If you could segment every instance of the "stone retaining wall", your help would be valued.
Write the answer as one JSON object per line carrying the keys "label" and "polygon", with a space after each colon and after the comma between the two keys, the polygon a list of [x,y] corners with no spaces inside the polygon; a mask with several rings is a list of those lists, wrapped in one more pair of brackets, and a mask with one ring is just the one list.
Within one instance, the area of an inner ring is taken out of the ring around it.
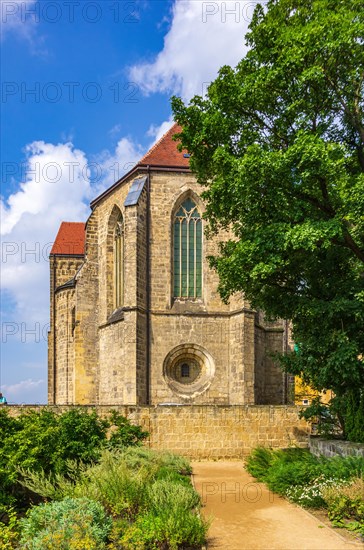
{"label": "stone retaining wall", "polygon": [[[221,458],[236,459],[248,454],[255,446],[265,446],[275,448],[284,448],[290,446],[308,447],[309,423],[298,418],[299,408],[294,406],[200,406],[196,405],[186,406],[158,406],[154,407],[116,406],[83,407],[89,410],[95,410],[101,415],[105,415],[113,409],[128,417],[132,423],[141,425],[150,434],[146,444],[153,449],[168,450],[195,459],[216,459]],[[39,409],[43,407],[27,406],[9,406],[12,415],[17,415],[29,409]],[[71,409],[73,406],[50,406],[49,409],[61,412]]]}
{"label": "stone retaining wall", "polygon": [[350,456],[360,456],[364,457],[364,445],[362,444],[339,440],[327,440],[316,437],[309,437],[309,446],[311,453],[317,456],[324,456],[328,457],[341,456],[345,457]]}

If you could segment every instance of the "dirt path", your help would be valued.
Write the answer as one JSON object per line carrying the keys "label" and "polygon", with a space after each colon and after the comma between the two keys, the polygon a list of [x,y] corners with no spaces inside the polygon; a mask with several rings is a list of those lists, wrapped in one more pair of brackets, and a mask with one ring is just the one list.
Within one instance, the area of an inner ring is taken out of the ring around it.
{"label": "dirt path", "polygon": [[209,533],[208,549],[241,550],[364,550],[364,544],[345,541],[341,536],[302,509],[273,494],[262,484],[256,482],[244,469],[242,462],[220,462],[193,462],[194,483],[203,500],[205,517],[214,517]]}

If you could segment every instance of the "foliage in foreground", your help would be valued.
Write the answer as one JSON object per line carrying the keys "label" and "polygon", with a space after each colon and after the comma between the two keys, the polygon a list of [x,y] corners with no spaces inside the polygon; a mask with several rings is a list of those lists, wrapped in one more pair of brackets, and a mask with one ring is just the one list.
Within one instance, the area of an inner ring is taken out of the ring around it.
{"label": "foliage in foreground", "polygon": [[[343,405],[350,399],[356,406],[363,397],[364,374],[364,81],[362,69],[364,62],[364,0],[269,0],[267,6],[257,5],[246,38],[248,52],[235,68],[224,66],[204,97],[195,96],[187,107],[180,98],[173,98],[172,105],[175,117],[182,127],[181,144],[191,155],[191,166],[205,190],[206,216],[211,231],[231,228],[232,236],[211,260],[219,275],[221,296],[227,300],[232,293],[242,291],[254,308],[264,310],[270,318],[292,319],[295,340],[299,345],[299,351],[281,359],[285,371],[300,376],[317,390],[332,389]],[[341,420],[345,425],[346,409],[344,405],[341,410]],[[364,437],[362,423],[358,440]],[[351,432],[349,428],[345,434],[349,439]]]}
{"label": "foliage in foreground", "polygon": [[[205,541],[208,525],[200,515],[200,498],[191,485],[189,474],[191,470],[189,463],[183,458],[167,453],[160,453],[141,448],[128,448],[121,450],[104,450],[97,464],[85,465],[66,475],[58,474],[57,479],[44,472],[23,472],[23,483],[40,497],[52,498],[53,502],[31,508],[26,519],[20,522],[22,547],[34,550],[51,548],[80,549],[107,548],[111,550],[141,549],[150,550],[163,548],[174,550],[185,548],[200,548]],[[105,517],[104,529],[100,531],[99,517]],[[87,505],[80,507],[80,503]]]}
{"label": "foliage in foreground", "polygon": [[26,550],[52,550],[56,548],[60,550],[97,550],[105,548],[105,543],[111,527],[112,520],[107,515],[102,505],[87,498],[66,498],[61,501],[43,504],[31,508],[27,516],[20,523],[21,532],[20,547]]}
{"label": "foliage in foreground", "polygon": [[247,469],[254,477],[263,482],[273,491],[304,507],[311,508],[326,508],[330,519],[335,526],[346,527],[358,533],[364,533],[364,457],[336,457],[330,458],[316,457],[306,450],[294,448],[283,450],[274,450],[266,448],[257,447],[248,458],[246,465]]}
{"label": "foliage in foreground", "polygon": [[340,527],[344,527],[357,532],[364,536],[364,477],[358,477],[353,479],[350,483],[339,487],[328,487],[323,489],[322,494],[328,509],[328,516],[335,526]]}
{"label": "foliage in foreground", "polygon": [[[138,445],[146,438],[147,434],[138,426],[134,426],[125,418],[114,411],[105,419],[98,416],[95,411],[91,412],[76,408],[59,415],[46,408],[39,412],[33,411],[27,412],[17,417],[11,417],[7,409],[1,408],[0,413],[0,438],[1,442],[0,465],[0,520],[7,507],[12,505],[18,508],[28,505],[36,497],[24,489],[19,482],[21,478],[19,470],[27,470],[33,472],[44,472],[52,478],[58,475],[67,475],[70,467],[70,460],[77,464],[90,464],[98,460],[103,448],[119,448]],[[112,425],[113,429],[110,438],[107,433]]]}

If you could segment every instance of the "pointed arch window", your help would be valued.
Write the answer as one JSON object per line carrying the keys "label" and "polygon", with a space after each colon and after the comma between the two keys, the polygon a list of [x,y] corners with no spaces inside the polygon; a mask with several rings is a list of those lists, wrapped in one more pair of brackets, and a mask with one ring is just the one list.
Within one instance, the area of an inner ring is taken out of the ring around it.
{"label": "pointed arch window", "polygon": [[116,222],[114,234],[114,284],[115,308],[119,308],[123,306],[124,300],[124,223],[122,215],[120,214]]}
{"label": "pointed arch window", "polygon": [[174,236],[173,259],[173,274],[174,298],[202,298],[202,220],[196,204],[190,197],[183,202],[174,216],[173,227]]}

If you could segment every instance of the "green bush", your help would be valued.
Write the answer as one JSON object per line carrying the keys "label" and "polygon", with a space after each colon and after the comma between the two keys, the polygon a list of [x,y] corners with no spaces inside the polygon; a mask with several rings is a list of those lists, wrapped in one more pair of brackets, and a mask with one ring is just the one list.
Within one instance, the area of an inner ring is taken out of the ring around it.
{"label": "green bush", "polygon": [[301,490],[291,488],[304,488],[306,492],[301,494],[304,501],[304,493],[309,500],[309,487],[313,498],[318,497],[319,503],[321,498],[317,491],[319,486],[323,484],[329,485],[336,482],[340,483],[357,476],[361,476],[364,471],[364,457],[347,457],[319,458],[313,455],[307,450],[295,448],[283,450],[275,450],[259,448],[254,450],[248,458],[246,465],[249,472],[258,479],[265,482],[271,490],[281,495],[285,496],[289,493],[290,498],[294,499],[299,497]]}
{"label": "green bush", "polygon": [[336,479],[328,479],[323,476],[321,476],[310,482],[307,486],[303,485],[294,485],[286,490],[285,495],[289,500],[307,508],[326,508],[326,503],[323,492],[329,488],[339,487],[344,481]]}
{"label": "green bush", "polygon": [[349,396],[345,401],[342,408],[345,421],[345,434],[347,439],[355,442],[364,443],[364,392],[361,388],[359,391],[352,391]]}
{"label": "green bush", "polygon": [[181,509],[176,516],[173,512],[169,515],[157,516],[152,513],[147,513],[140,515],[135,523],[127,528],[119,540],[120,547],[126,550],[156,550],[162,548],[173,550],[188,548],[200,548],[206,541],[206,536],[208,525],[198,516],[191,511],[186,511]]}
{"label": "green bush", "polygon": [[9,508],[7,515],[7,520],[6,524],[0,521],[0,546],[1,550],[11,550],[17,547],[17,545],[19,534],[19,524],[16,513],[13,509]]}
{"label": "green bush", "polygon": [[262,448],[256,448],[248,458],[246,465],[249,472],[258,479],[266,483],[271,490],[302,506],[309,508],[327,508],[329,517],[336,526],[346,527],[358,533],[364,534],[364,483],[363,479],[364,467],[364,457],[337,457],[329,458],[313,456],[309,451],[300,449],[275,450]]}
{"label": "green bush", "polygon": [[[15,418],[11,418],[6,410],[0,410],[0,436],[2,444],[2,452],[0,456],[0,513],[10,506],[15,505],[19,508],[27,506],[36,499],[35,495],[26,490],[19,482],[21,478],[18,472],[39,472],[43,479],[48,475],[50,482],[60,476],[77,477],[74,465],[90,464],[98,461],[103,448],[124,448],[141,444],[148,434],[114,411],[107,419],[101,419],[96,413],[77,408],[72,409],[62,414],[58,414],[46,408],[39,412],[33,411],[27,412]],[[33,484],[32,490],[37,492]]]}
{"label": "green bush", "polygon": [[272,450],[268,448],[262,447],[256,447],[248,457],[246,461],[246,468],[251,475],[260,481],[264,481],[266,475],[274,459],[274,454]]}
{"label": "green bush", "polygon": [[207,522],[202,519],[198,513],[200,506],[200,497],[192,487],[181,484],[180,480],[168,479],[158,479],[147,487],[146,494],[145,512],[140,514],[134,523],[127,528],[119,540],[122,548],[129,549],[141,548],[141,549],[168,548],[172,550],[179,548],[194,547],[199,548],[205,541],[208,528]]}
{"label": "green bush", "polygon": [[132,468],[139,467],[143,465],[149,465],[153,464],[156,465],[159,473],[164,469],[170,473],[173,472],[184,476],[192,473],[192,469],[187,459],[181,456],[166,452],[159,452],[141,447],[137,448],[128,447],[128,448],[123,449],[123,459],[128,466]]}
{"label": "green bush", "polygon": [[61,501],[43,504],[30,509],[26,518],[21,520],[21,535],[20,544],[22,549],[27,550],[73,550],[100,550],[106,547],[106,541],[111,528],[112,519],[107,516],[101,504],[86,498],[75,499],[67,498]]}
{"label": "green bush", "polygon": [[88,469],[76,485],[74,492],[77,496],[84,495],[99,501],[116,516],[123,516],[133,521],[145,504],[146,487],[153,478],[156,468],[152,463],[149,467],[144,464],[137,468],[130,468],[123,459],[123,454],[116,452],[104,452],[100,460],[100,463]]}
{"label": "green bush", "polygon": [[161,480],[157,480],[148,487],[146,496],[147,508],[156,515],[171,514],[176,510],[180,511],[182,510],[186,511],[199,508],[200,504],[200,498],[198,494],[191,485],[187,486],[177,483],[173,480],[163,479]]}
{"label": "green bush", "polygon": [[108,549],[171,548],[201,547],[206,537],[207,524],[199,515],[200,497],[193,488],[188,474],[192,469],[186,459],[167,453],[162,453],[136,447],[121,450],[103,451],[97,464],[85,465],[78,469],[73,477],[71,464],[67,476],[59,474],[51,477],[43,472],[29,473],[24,482],[31,489],[44,496],[60,499],[68,498],[75,499],[87,498],[100,503],[113,518],[113,526],[109,536],[110,542]]}
{"label": "green bush", "polygon": [[107,447],[111,449],[131,447],[138,446],[148,435],[148,433],[142,430],[140,426],[131,424],[129,420],[118,413],[117,411],[113,410],[110,414],[107,425],[112,426],[112,430],[110,431],[108,440]]}
{"label": "green bush", "polygon": [[345,527],[364,535],[364,480],[362,476],[354,479],[349,483],[336,487],[327,488],[323,490],[323,496],[328,509],[328,516],[336,527]]}

